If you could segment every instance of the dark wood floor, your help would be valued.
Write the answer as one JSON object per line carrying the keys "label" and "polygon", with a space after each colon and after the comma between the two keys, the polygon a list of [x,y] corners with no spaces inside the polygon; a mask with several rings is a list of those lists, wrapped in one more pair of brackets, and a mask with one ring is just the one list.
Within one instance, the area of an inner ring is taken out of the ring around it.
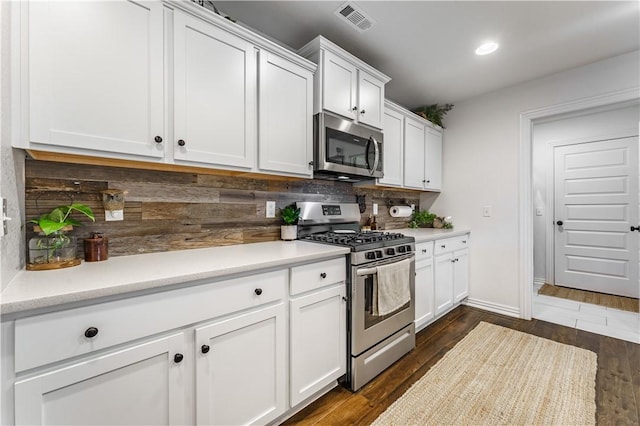
{"label": "dark wood floor", "polygon": [[596,417],[598,425],[640,425],[640,345],[538,320],[526,321],[500,315],[465,306],[461,306],[417,334],[415,349],[355,394],[341,387],[336,388],[288,420],[285,425],[368,425],[394,401],[433,366],[438,360],[481,321],[491,323],[594,351],[598,357],[598,367],[596,379]]}

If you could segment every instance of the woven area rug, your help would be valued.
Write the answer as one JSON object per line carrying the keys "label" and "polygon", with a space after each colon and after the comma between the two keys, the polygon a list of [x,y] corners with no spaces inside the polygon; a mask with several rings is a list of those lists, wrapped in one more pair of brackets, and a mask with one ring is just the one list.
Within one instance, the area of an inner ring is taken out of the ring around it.
{"label": "woven area rug", "polygon": [[491,324],[481,322],[403,395],[373,422],[374,426],[399,425],[580,425],[595,424],[595,381],[597,365],[596,354],[587,350],[567,345]]}

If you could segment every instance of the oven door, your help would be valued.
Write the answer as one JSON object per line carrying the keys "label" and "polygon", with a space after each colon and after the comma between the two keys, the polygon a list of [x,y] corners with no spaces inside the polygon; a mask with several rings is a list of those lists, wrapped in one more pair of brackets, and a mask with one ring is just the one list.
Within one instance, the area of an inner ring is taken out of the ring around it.
{"label": "oven door", "polygon": [[[415,258],[413,253],[391,259],[358,266],[352,266],[351,307],[351,356],[357,356],[414,321],[415,317]],[[395,311],[385,315],[374,315],[373,302],[377,279],[376,266],[386,265],[400,261],[406,259],[411,259],[409,273],[411,301]]]}

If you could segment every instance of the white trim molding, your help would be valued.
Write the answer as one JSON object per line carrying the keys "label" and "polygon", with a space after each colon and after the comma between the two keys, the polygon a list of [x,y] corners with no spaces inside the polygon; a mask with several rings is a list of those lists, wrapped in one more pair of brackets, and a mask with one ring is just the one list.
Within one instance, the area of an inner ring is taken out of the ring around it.
{"label": "white trim molding", "polygon": [[532,318],[532,287],[534,283],[533,267],[533,220],[532,211],[533,207],[532,190],[532,141],[533,121],[558,115],[625,102],[634,101],[640,99],[640,87],[627,89],[527,111],[520,114],[519,168],[519,271],[518,276],[520,287],[520,317],[528,320]]}
{"label": "white trim molding", "polygon": [[521,318],[520,311],[519,309],[513,307],[486,301],[476,299],[472,299],[468,298],[464,303],[465,305],[500,314],[508,316],[517,318]]}

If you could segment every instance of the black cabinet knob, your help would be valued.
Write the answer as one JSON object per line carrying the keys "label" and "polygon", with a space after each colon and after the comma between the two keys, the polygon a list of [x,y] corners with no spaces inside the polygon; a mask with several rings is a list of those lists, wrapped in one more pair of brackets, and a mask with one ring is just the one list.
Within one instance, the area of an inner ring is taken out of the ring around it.
{"label": "black cabinet knob", "polygon": [[422,249],[422,253],[425,254],[427,253],[427,249]]}
{"label": "black cabinet knob", "polygon": [[201,348],[201,352],[204,354],[208,353],[210,350],[210,346],[208,345],[202,345]]}
{"label": "black cabinet knob", "polygon": [[258,296],[262,294],[263,290],[260,288],[256,288],[254,291],[257,296],[258,294]]}
{"label": "black cabinet knob", "polygon": [[344,296],[342,296],[342,299],[345,303],[347,300],[348,299]]}
{"label": "black cabinet knob", "polygon": [[325,272],[322,272],[320,275],[322,279],[325,279],[327,275]]}
{"label": "black cabinet knob", "polygon": [[161,143],[163,142],[163,138],[160,136],[155,136],[154,141],[157,143]]}
{"label": "black cabinet knob", "polygon": [[182,354],[178,353],[174,355],[174,362],[176,363],[180,363],[184,358],[184,356]]}
{"label": "black cabinet knob", "polygon": [[84,333],[85,337],[89,338],[93,338],[94,337],[98,334],[99,330],[95,327],[90,327],[86,329]]}
{"label": "black cabinet knob", "polygon": [[178,145],[182,147],[183,147],[187,144],[186,143],[184,140],[180,139],[179,141],[178,139]]}
{"label": "black cabinet knob", "polygon": [[430,183],[430,180],[426,180],[426,183]]}
{"label": "black cabinet knob", "polygon": [[360,111],[360,114],[365,114],[366,111],[364,109]]}
{"label": "black cabinet knob", "polygon": [[313,161],[309,161],[308,165],[311,166],[315,165],[314,164],[314,162]]}
{"label": "black cabinet knob", "polygon": [[633,231],[637,231],[640,232],[640,226],[635,226],[637,227],[631,226],[630,229],[633,233]]}
{"label": "black cabinet knob", "polygon": [[441,248],[444,248],[442,249],[446,248],[446,245],[441,245]]}
{"label": "black cabinet knob", "polygon": [[563,221],[561,220],[559,220],[555,223],[559,226],[562,226],[563,225]]}
{"label": "black cabinet knob", "polygon": [[359,107],[355,106],[352,108],[352,112],[353,110],[354,112],[358,110],[358,108]]}

